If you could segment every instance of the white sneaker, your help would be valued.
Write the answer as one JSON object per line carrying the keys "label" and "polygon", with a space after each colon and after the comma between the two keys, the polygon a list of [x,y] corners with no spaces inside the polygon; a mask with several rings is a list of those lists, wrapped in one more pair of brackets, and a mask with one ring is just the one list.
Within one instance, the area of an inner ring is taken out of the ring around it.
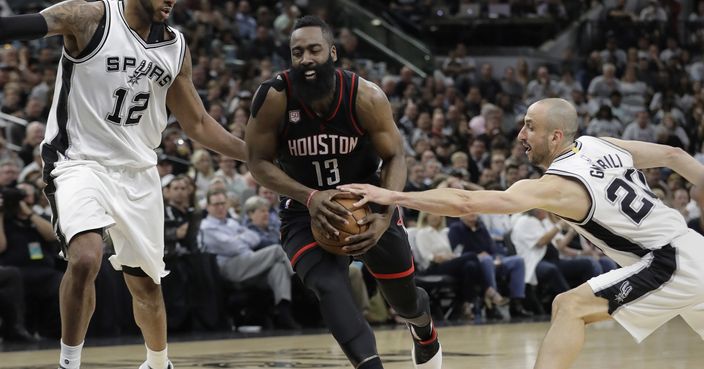
{"label": "white sneaker", "polygon": [[412,350],[412,359],[415,369],[442,369],[442,348],[440,344],[438,344],[438,350],[432,358],[426,362],[421,364],[416,364],[415,353],[415,346]]}
{"label": "white sneaker", "polygon": [[[153,369],[148,365],[146,361],[141,365],[140,365],[139,369]],[[173,365],[170,360],[169,362],[168,360],[167,368],[165,369],[174,369]]]}

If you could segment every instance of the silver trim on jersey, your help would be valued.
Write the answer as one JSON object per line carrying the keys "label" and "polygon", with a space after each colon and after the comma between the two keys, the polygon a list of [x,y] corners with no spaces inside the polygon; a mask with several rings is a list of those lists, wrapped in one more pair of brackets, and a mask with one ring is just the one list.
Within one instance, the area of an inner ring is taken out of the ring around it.
{"label": "silver trim on jersey", "polygon": [[148,43],[137,33],[129,26],[124,15],[124,1],[120,1],[118,7],[119,13],[122,20],[124,24],[128,30],[139,42],[145,49],[150,49],[165,46],[171,45],[177,42],[179,38],[178,33],[174,31],[170,26],[166,26],[167,30],[175,36],[172,39],[156,43]]}
{"label": "silver trim on jersey", "polygon": [[79,64],[85,62],[89,60],[97,54],[102,48],[105,44],[108,37],[110,31],[111,19],[111,11],[109,3],[109,0],[103,0],[104,8],[106,19],[105,29],[104,29],[102,38],[100,44],[88,55],[82,58],[73,58],[68,52],[65,46],[62,49],[63,56],[75,64]]}
{"label": "silver trim on jersey", "polygon": [[632,154],[628,151],[610,142],[609,141],[599,137],[594,137],[600,140],[602,142],[608,145],[613,148],[622,152],[632,158]]}
{"label": "silver trim on jersey", "polygon": [[181,51],[178,65],[179,67],[177,74],[172,78],[171,85],[178,75],[181,71],[185,60],[186,48],[186,43],[184,35],[182,33],[178,35],[181,39]]}

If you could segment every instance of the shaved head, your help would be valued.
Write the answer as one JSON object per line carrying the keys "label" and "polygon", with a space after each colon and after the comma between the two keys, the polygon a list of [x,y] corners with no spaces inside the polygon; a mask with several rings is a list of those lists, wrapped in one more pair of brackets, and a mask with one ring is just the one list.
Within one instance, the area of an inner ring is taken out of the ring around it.
{"label": "shaved head", "polygon": [[566,150],[572,145],[577,133],[578,126],[576,109],[567,100],[556,98],[549,98],[533,103],[527,110],[524,120],[525,124],[519,133],[518,139],[527,149],[526,153],[530,162],[535,165],[547,168],[555,157]]}
{"label": "shaved head", "polygon": [[549,98],[538,101],[534,105],[536,106],[540,106],[545,118],[547,129],[552,130],[557,129],[562,131],[564,135],[564,139],[570,142],[574,140],[578,129],[577,112],[573,105],[565,99],[557,98]]}

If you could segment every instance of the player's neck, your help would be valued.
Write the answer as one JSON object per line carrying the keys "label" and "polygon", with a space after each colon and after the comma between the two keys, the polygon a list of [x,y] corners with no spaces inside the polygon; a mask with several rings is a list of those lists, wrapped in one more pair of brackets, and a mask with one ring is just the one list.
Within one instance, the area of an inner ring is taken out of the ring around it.
{"label": "player's neck", "polygon": [[151,29],[152,19],[148,15],[147,10],[142,7],[138,0],[129,0],[125,5],[125,19],[130,28],[139,34],[142,39],[147,40]]}
{"label": "player's neck", "polygon": [[573,150],[574,144],[572,143],[567,144],[569,145],[563,146],[560,149],[556,150],[556,153],[550,161],[546,167],[550,167],[548,166],[556,159],[569,152]]}

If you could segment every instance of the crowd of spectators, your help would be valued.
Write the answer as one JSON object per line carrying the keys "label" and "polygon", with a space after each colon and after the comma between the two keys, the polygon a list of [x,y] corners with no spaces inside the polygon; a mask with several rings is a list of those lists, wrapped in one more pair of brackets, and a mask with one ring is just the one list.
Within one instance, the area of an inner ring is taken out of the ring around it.
{"label": "crowd of spectators", "polygon": [[[604,18],[612,22],[601,46],[583,57],[567,51],[560,63],[530,64],[518,55],[515,64],[497,71],[490,62],[478,65],[467,46],[460,43],[446,56],[438,57],[436,69],[422,79],[406,66],[383,76],[369,66],[352,31],[336,29],[340,67],[347,68],[378,84],[389,97],[399,129],[404,136],[408,170],[407,190],[417,191],[436,187],[506,189],[520,179],[538,177],[542,172],[528,163],[523,146],[514,139],[522,126],[522,117],[529,103],[548,97],[561,97],[573,102],[579,113],[580,133],[663,143],[683,148],[704,163],[704,62],[702,58],[704,7],[701,2],[689,19],[691,28],[685,33],[663,33],[661,28],[634,22],[628,32],[619,33],[619,24],[639,19],[654,20],[667,26],[681,15],[665,1],[645,3],[637,15],[624,10],[622,2],[604,9]],[[540,211],[516,215],[469,215],[460,219],[435,217],[405,210],[406,225],[413,229],[420,273],[454,274],[460,282],[459,303],[471,307],[461,312],[478,314],[478,307],[509,306],[512,317],[547,313],[551,296],[617,266],[561,222]],[[48,202],[39,192],[43,186],[38,146],[43,137],[60,55],[60,39],[7,44],[0,51],[0,112],[28,121],[27,125],[8,123],[0,141],[0,189],[4,202],[0,232],[0,264],[8,276],[17,268],[25,302],[23,320],[14,311],[0,312],[7,338],[28,338],[24,330],[51,338],[58,334],[58,285],[64,264],[57,256],[59,249],[50,227]],[[227,267],[278,245],[278,197],[271,190],[257,185],[243,163],[217,155],[188,140],[175,121],[169,121],[158,150],[158,167],[164,189],[166,258],[172,261],[205,251],[218,255],[213,265],[228,285],[228,294],[246,284]],[[172,20],[173,26],[185,32],[193,57],[193,81],[209,113],[233,134],[243,137],[253,92],[259,84],[289,66],[287,38],[295,18],[305,13],[328,18],[324,8],[305,7],[306,2],[194,1],[177,1]],[[271,293],[272,310],[281,328],[297,327],[288,306],[299,321],[308,321],[296,313],[297,293],[305,293],[280,281],[291,280],[291,270],[282,266],[281,253],[270,252],[265,276],[253,282]],[[651,169],[644,172],[650,186],[664,201],[682,212],[694,228],[703,228],[697,198],[681,177],[667,170]],[[536,10],[562,5],[560,1],[516,2],[533,4]],[[15,208],[7,207],[13,189],[22,189]],[[368,279],[358,270],[350,270],[356,283]],[[398,1],[391,4],[399,7],[422,2]],[[177,280],[187,284],[199,279],[192,276]],[[170,306],[170,288],[165,288],[168,310]],[[42,307],[43,312],[29,311],[28,306]],[[23,299],[14,292],[9,300]],[[227,232],[211,231],[226,226]],[[360,307],[369,303],[361,296]]]}

